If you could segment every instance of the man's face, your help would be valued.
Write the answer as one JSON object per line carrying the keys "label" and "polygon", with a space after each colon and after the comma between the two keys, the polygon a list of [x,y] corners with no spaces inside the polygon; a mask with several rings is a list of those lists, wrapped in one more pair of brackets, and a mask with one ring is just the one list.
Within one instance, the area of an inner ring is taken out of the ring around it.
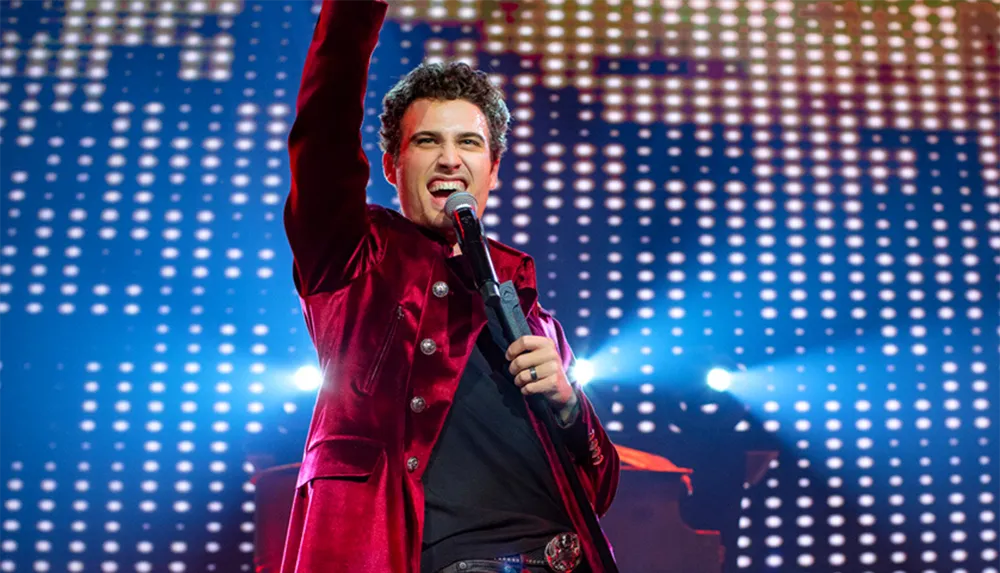
{"label": "man's face", "polygon": [[398,160],[386,153],[383,158],[383,166],[386,179],[397,189],[403,214],[416,224],[439,231],[446,236],[453,237],[452,226],[444,211],[445,200],[452,192],[467,191],[477,199],[480,217],[485,208],[489,192],[496,186],[499,161],[493,163],[489,146],[489,130],[486,117],[476,105],[464,100],[440,100],[418,99],[408,107],[401,122],[401,139]]}

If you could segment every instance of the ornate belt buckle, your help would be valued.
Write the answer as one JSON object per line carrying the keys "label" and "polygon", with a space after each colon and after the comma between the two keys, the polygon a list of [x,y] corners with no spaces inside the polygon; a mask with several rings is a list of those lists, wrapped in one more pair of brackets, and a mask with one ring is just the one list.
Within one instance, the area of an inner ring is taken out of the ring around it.
{"label": "ornate belt buckle", "polygon": [[550,568],[559,573],[570,573],[580,564],[582,552],[578,535],[571,532],[559,534],[549,541],[545,549],[545,558]]}

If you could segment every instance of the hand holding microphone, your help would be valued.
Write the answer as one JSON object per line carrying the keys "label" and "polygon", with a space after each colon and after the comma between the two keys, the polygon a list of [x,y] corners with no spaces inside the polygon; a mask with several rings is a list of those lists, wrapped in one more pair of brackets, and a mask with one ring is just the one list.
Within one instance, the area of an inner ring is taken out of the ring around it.
{"label": "hand holding microphone", "polygon": [[[526,325],[506,324],[512,322],[511,313],[498,308],[498,313],[511,342],[506,351],[506,357],[511,363],[509,368],[515,382],[524,395],[542,395],[564,425],[572,422],[577,410],[578,398],[563,368],[561,358],[553,340],[546,337],[532,335]],[[466,192],[457,192],[449,196],[445,205],[446,214],[452,222],[463,254],[469,258],[473,271],[475,285],[482,295],[486,304],[496,308],[504,304],[517,305],[517,311],[521,312],[516,296],[510,301],[501,296],[501,289],[489,253],[488,245],[482,224],[477,215],[478,203],[472,195]]]}

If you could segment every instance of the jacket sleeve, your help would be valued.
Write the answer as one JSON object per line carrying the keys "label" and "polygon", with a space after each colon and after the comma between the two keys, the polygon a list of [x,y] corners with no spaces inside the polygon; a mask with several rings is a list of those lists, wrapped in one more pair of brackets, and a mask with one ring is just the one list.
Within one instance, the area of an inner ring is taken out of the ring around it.
{"label": "jacket sleeve", "polygon": [[[578,470],[586,485],[594,508],[598,516],[602,516],[608,511],[617,491],[620,468],[619,456],[616,448],[605,431],[589,399],[570,374],[570,381],[576,390],[580,405],[580,410],[575,420],[568,426],[562,429],[563,440],[577,464]],[[575,358],[559,322],[545,311],[540,311],[554,331],[554,339],[563,361],[563,366],[567,373],[571,373]]]}
{"label": "jacket sleeve", "polygon": [[284,208],[284,224],[294,258],[294,276],[297,289],[302,296],[307,296],[341,281],[348,263],[361,243],[368,229],[366,190],[369,174],[369,164],[363,151],[360,131],[364,115],[364,102],[369,64],[387,8],[383,1],[324,1],[307,55],[297,100],[297,114],[289,136],[291,189]]}

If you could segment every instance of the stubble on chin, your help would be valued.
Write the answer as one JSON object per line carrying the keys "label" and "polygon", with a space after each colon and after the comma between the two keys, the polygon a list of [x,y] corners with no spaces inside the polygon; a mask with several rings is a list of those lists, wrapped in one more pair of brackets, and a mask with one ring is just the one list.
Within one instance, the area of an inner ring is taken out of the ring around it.
{"label": "stubble on chin", "polygon": [[443,211],[430,210],[424,212],[419,221],[413,221],[422,227],[451,241],[457,240],[453,227]]}

